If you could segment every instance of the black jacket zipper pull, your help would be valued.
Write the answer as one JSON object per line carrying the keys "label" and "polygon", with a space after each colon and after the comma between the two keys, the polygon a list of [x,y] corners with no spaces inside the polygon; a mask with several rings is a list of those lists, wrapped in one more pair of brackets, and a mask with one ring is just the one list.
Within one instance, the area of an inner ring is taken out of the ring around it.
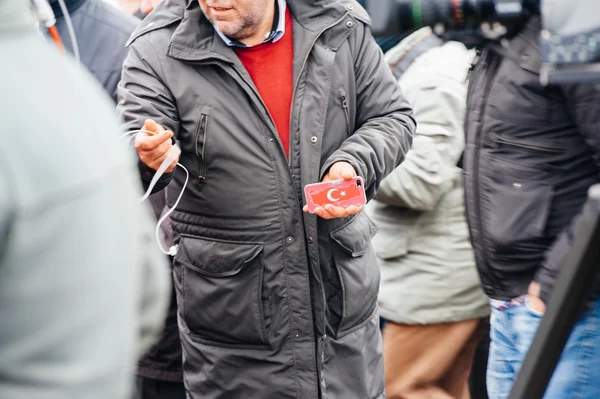
{"label": "black jacket zipper pull", "polygon": [[[197,184],[204,184],[206,180],[205,171],[205,151],[207,135],[208,134],[209,116],[206,114],[202,114],[201,117],[196,136],[196,153],[200,160],[200,169],[199,174],[196,180]],[[202,147],[201,152],[199,152],[198,143],[200,139],[200,135],[202,135]]]}
{"label": "black jacket zipper pull", "polygon": [[350,127],[350,123],[349,112],[348,103],[345,91],[342,89],[340,89],[340,96],[342,104],[342,108],[343,108],[346,120],[347,126],[349,129]]}

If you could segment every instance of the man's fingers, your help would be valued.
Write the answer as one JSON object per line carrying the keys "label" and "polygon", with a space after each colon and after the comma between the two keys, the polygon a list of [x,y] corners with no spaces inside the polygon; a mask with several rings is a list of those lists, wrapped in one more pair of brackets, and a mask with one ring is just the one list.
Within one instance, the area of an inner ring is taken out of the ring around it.
{"label": "man's fingers", "polygon": [[151,151],[148,152],[147,151],[145,155],[143,150],[140,154],[141,158],[143,154],[144,155],[149,158],[150,162],[153,162],[158,159],[162,157],[170,151],[173,146],[171,142],[172,141],[166,141],[162,143],[157,147]]}
{"label": "man's fingers", "polygon": [[357,174],[353,166],[348,163],[344,163],[343,166],[342,174],[342,178],[345,180],[350,180],[357,176]]}
{"label": "man's fingers", "polygon": [[179,161],[179,157],[177,157],[166,170],[165,172],[167,173],[171,173],[175,168],[177,165]]}
{"label": "man's fingers", "polygon": [[159,169],[163,161],[167,158],[167,154],[163,154],[162,156],[153,160],[144,160],[143,158],[139,158],[143,161],[142,162],[155,171]]}
{"label": "man's fingers", "polygon": [[[347,208],[339,207],[327,204],[324,208],[322,207],[316,207],[313,213],[322,218],[328,220],[338,218],[342,218],[360,213],[362,211],[362,207],[358,206],[351,206]],[[308,212],[308,206],[305,205],[303,208],[304,212]]]}
{"label": "man's fingers", "polygon": [[320,217],[327,220],[335,218],[333,216],[329,214],[326,210],[320,207],[319,207],[314,210],[314,214],[315,214]]}
{"label": "man's fingers", "polygon": [[356,175],[356,174],[352,167],[349,166],[348,168],[344,168],[341,176],[343,180],[349,180],[353,179]]}
{"label": "man's fingers", "polygon": [[[142,158],[140,158],[144,164],[155,171],[159,169],[162,164],[168,156],[168,152],[162,156],[152,161],[146,161]],[[176,158],[176,159],[172,161],[165,171],[165,173],[169,173],[173,171],[179,161],[179,157]]]}
{"label": "man's fingers", "polygon": [[169,131],[163,131],[155,135],[149,135],[143,132],[137,133],[135,141],[135,147],[138,152],[143,151],[151,151],[155,149],[162,144],[168,142],[170,143],[173,136],[173,132]]}
{"label": "man's fingers", "polygon": [[362,207],[358,206],[349,206],[346,210],[349,216],[350,215],[354,215],[359,213],[362,211]]}
{"label": "man's fingers", "polygon": [[333,217],[336,218],[342,218],[348,216],[348,211],[344,208],[331,205],[326,205],[324,209],[327,212]]}
{"label": "man's fingers", "polygon": [[149,14],[152,10],[153,12],[154,7],[151,1],[149,0],[142,0],[140,4],[140,11],[145,15]]}
{"label": "man's fingers", "polygon": [[143,130],[149,131],[158,134],[162,133],[166,130],[162,126],[153,120],[151,119],[147,119],[144,123]]}
{"label": "man's fingers", "polygon": [[357,176],[356,172],[353,167],[349,162],[341,161],[334,164],[330,169],[321,182],[326,182],[338,180],[350,180]]}
{"label": "man's fingers", "polygon": [[308,212],[308,205],[304,205],[303,210],[303,212]]}

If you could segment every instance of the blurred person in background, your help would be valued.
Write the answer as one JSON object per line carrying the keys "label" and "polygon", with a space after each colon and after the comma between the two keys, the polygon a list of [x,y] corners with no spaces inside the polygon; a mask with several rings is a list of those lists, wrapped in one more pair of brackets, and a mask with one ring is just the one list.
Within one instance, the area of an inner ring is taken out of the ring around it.
{"label": "blurred person in background", "polygon": [[130,399],[136,360],[155,340],[162,326],[170,287],[168,269],[153,240],[150,211],[138,202],[141,195],[134,158],[119,139],[120,129],[110,100],[90,75],[79,68],[50,45],[39,39],[28,2],[17,0],[0,1],[0,52],[6,60],[0,67],[0,92],[11,93],[0,98],[3,120],[0,147],[0,341],[0,397],[14,399]]}
{"label": "blurred person in background", "polygon": [[[128,51],[125,45],[128,39],[138,25],[140,20],[103,0],[64,0],[72,21],[82,63],[106,90],[116,103],[117,97],[117,87],[120,80],[123,63],[127,55]],[[67,28],[66,21],[58,0],[49,0],[56,18],[56,26],[62,38],[65,49],[73,55],[73,44]]]}
{"label": "blurred person in background", "polygon": [[381,285],[379,297],[379,311],[385,322],[383,332],[387,398],[392,399],[432,399],[469,398],[468,378],[484,321],[490,315],[489,302],[482,289],[476,268],[464,213],[462,171],[458,164],[464,149],[464,118],[467,91],[466,84],[467,73],[475,54],[459,42],[444,42],[432,33],[431,28],[424,28],[409,36],[386,54],[386,59],[413,109],[417,125],[412,147],[403,163],[385,179],[366,210],[380,228],[373,241],[376,252],[381,261]]}
{"label": "blurred person in background", "polygon": [[[139,24],[140,19],[131,16],[103,0],[64,0],[72,21],[82,63],[96,78],[116,103],[117,88],[124,62],[128,52],[126,42]],[[176,318],[175,287],[171,289],[171,301],[164,329],[160,339],[139,362],[137,389],[141,399],[166,398],[185,398],[185,392],[182,379],[182,358]],[[69,35],[65,18],[58,0],[49,0],[57,19],[57,27],[67,50],[73,54],[73,44]],[[165,192],[152,195],[149,200],[157,220],[162,213],[165,205]],[[169,223],[165,221],[161,226],[166,242],[172,241]],[[144,12],[151,12],[151,1],[141,1]]]}
{"label": "blurred person in background", "polygon": [[143,19],[163,0],[120,0],[120,6],[124,11],[141,19]]}
{"label": "blurred person in background", "polygon": [[[158,134],[138,137],[136,144],[144,183],[148,184],[172,147],[173,137],[181,142],[181,163],[192,173],[181,201],[171,218],[178,249],[174,261],[184,359],[184,379],[189,397],[202,399],[233,398],[361,398],[378,399],[385,398],[381,341],[376,307],[379,278],[377,260],[369,242],[377,229],[359,207],[326,206],[313,215],[303,212],[302,187],[309,183],[362,176],[368,197],[372,197],[384,176],[397,166],[410,146],[414,123],[409,108],[368,28],[369,18],[357,2],[258,0],[175,0],[161,3],[144,21],[133,38],[119,91],[119,108],[129,131],[144,127]],[[168,188],[169,206],[185,184],[185,175],[171,165],[155,189]]]}
{"label": "blurred person in background", "polygon": [[[398,35],[394,36],[376,37],[376,40],[378,44],[384,53],[388,51],[399,43],[406,35]],[[366,0],[358,0],[359,3],[364,6],[366,2]]]}
{"label": "blurred person in background", "polygon": [[[470,76],[466,123],[466,145],[464,159],[467,218],[481,280],[492,304],[491,342],[487,384],[490,399],[504,399],[508,397],[545,311],[545,307],[564,259],[570,248],[578,217],[591,186],[600,183],[600,85],[588,83],[557,86],[542,86],[540,82],[541,53],[540,48],[541,21],[538,16],[530,18],[526,25],[503,44],[488,44],[482,51]],[[560,399],[571,398],[600,399],[600,285],[598,280],[593,296],[589,298],[585,312],[571,333],[544,397]]]}

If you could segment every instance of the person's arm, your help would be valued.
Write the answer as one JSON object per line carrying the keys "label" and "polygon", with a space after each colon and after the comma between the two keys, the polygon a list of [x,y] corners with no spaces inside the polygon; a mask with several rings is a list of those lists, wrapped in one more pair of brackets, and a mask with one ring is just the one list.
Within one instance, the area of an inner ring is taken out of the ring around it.
{"label": "person's arm", "polygon": [[[161,126],[177,135],[179,127],[178,116],[174,98],[164,83],[161,74],[159,58],[145,36],[142,36],[131,45],[129,54],[124,64],[121,80],[118,89],[118,100],[117,110],[124,123],[125,132],[133,132],[143,128],[146,120],[152,120]],[[154,176],[155,170],[147,166],[140,160],[138,165],[145,190]],[[164,173],[152,192],[160,191],[168,185],[172,177],[172,173]]]}
{"label": "person's arm", "polygon": [[405,91],[406,96],[410,99],[418,124],[412,147],[403,163],[394,170],[382,183],[375,197],[377,201],[391,205],[422,211],[434,210],[441,197],[453,187],[459,170],[456,165],[464,148],[464,131],[463,127],[466,97],[466,88],[464,84],[448,77],[433,80],[425,84],[409,84]]}
{"label": "person's arm", "polygon": [[398,86],[392,73],[384,60],[383,54],[366,26],[360,26],[350,39],[355,56],[355,72],[357,88],[357,111],[356,122],[359,127],[323,165],[320,176],[325,176],[333,164],[344,161],[352,165],[359,176],[363,177],[368,198],[373,198],[383,178],[396,168],[410,148],[415,127],[411,109]]}
{"label": "person's arm", "polygon": [[[600,167],[600,84],[581,84],[567,87],[563,90],[566,104],[570,107],[572,118],[577,124],[580,133],[594,152],[596,164]],[[559,236],[551,248],[547,252],[543,263],[536,274],[533,285],[539,284],[539,296],[542,301],[547,302],[554,287],[555,281],[559,273],[566,255],[572,246],[572,242],[577,226],[577,222],[581,215],[579,213],[571,223]],[[538,287],[529,292],[535,295]]]}

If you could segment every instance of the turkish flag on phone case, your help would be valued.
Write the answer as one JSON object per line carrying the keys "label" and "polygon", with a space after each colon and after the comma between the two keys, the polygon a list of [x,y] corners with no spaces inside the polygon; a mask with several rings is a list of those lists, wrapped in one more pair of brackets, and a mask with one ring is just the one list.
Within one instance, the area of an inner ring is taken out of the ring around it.
{"label": "turkish flag on phone case", "polygon": [[317,207],[323,207],[328,204],[346,208],[350,206],[364,206],[366,203],[366,198],[363,181],[362,177],[356,177],[350,180],[340,180],[322,183],[308,184],[305,188],[305,195],[309,212],[313,213]]}

